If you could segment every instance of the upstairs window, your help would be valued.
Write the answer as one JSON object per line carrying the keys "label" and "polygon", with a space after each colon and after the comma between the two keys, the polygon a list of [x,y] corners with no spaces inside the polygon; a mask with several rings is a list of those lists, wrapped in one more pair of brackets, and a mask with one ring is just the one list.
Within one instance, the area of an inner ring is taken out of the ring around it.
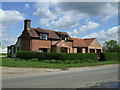
{"label": "upstairs window", "polygon": [[48,38],[48,34],[44,33],[40,33],[40,39],[45,40],[49,39]]}
{"label": "upstairs window", "polygon": [[67,37],[65,36],[61,36],[61,40],[63,40],[67,41]]}

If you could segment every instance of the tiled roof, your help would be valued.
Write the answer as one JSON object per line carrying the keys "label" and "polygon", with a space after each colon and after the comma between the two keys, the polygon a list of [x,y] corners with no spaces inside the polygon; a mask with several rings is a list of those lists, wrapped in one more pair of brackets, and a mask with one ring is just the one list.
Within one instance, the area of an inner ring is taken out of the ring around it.
{"label": "tiled roof", "polygon": [[73,38],[72,37],[73,41],[73,46],[76,47],[85,47],[85,43],[83,39]]}
{"label": "tiled roof", "polygon": [[72,38],[73,40],[73,47],[87,47],[96,39],[94,38],[82,39],[76,38]]}
{"label": "tiled roof", "polygon": [[54,31],[52,30],[43,29],[39,27],[40,28],[32,28],[29,30],[28,31],[29,35],[32,37],[39,37],[39,33],[48,33],[48,38],[51,39],[56,39],[60,40],[60,38],[61,40],[60,35],[64,35],[68,37],[68,40],[72,40],[72,38],[65,32]]}
{"label": "tiled roof", "polygon": [[85,40],[84,38],[85,45],[88,46],[97,38],[86,38]]}

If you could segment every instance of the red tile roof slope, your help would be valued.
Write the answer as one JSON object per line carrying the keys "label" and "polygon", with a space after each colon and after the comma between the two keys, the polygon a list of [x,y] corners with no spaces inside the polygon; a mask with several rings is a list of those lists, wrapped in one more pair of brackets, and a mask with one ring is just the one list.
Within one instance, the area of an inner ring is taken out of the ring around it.
{"label": "red tile roof slope", "polygon": [[72,38],[73,40],[73,46],[76,47],[86,47],[85,43],[83,39],[76,38]]}
{"label": "red tile roof slope", "polygon": [[73,40],[73,47],[87,47],[96,39],[94,38],[82,39],[76,38],[72,38]]}
{"label": "red tile roof slope", "polygon": [[48,33],[50,35],[48,37],[51,39],[60,39],[58,40],[62,39],[58,36],[60,35],[64,35],[68,37],[68,40],[72,40],[72,38],[65,32],[54,31],[52,30],[43,29],[39,27],[40,28],[29,28],[32,30],[28,30],[28,34],[29,33],[31,37],[39,37],[39,33],[41,32],[42,33]]}
{"label": "red tile roof slope", "polygon": [[86,38],[85,40],[84,38],[85,45],[88,46],[97,38]]}

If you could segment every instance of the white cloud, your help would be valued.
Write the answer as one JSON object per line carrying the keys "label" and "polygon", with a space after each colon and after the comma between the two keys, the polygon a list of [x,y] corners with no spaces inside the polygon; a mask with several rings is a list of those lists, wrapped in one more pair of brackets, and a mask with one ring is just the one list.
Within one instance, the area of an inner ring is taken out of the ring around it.
{"label": "white cloud", "polygon": [[15,10],[4,10],[0,9],[0,18],[1,16],[0,23],[1,21],[0,26],[0,34],[2,45],[2,47],[5,47],[11,44],[15,43],[16,35],[13,34],[13,35],[8,34],[7,31],[8,29],[9,31],[9,27],[10,28],[15,24],[18,22],[25,20],[24,19],[24,15],[21,13]]}
{"label": "white cloud", "polygon": [[85,26],[84,24],[81,28],[80,26],[80,31],[84,31],[94,29],[100,26],[98,23],[92,21],[88,21],[88,23],[87,21]]}
{"label": "white cloud", "polygon": [[70,35],[75,36],[79,35],[87,31],[88,30],[96,29],[96,28],[100,26],[101,25],[97,23],[92,21],[88,21],[84,24],[86,25],[81,26],[78,30],[76,29],[72,30],[74,31],[69,32]]}
{"label": "white cloud", "polygon": [[29,4],[26,3],[25,6],[25,8],[29,8],[30,7]]}
{"label": "white cloud", "polygon": [[5,10],[7,11],[0,9],[0,18],[1,16],[0,22],[2,22],[2,26],[5,27],[8,25],[11,25],[20,21],[24,20],[24,15],[21,13],[15,10]]}
{"label": "white cloud", "polygon": [[67,3],[63,2],[59,2],[61,3],[56,3],[57,7],[58,9],[59,7],[59,11],[68,12],[74,13],[80,15],[81,14],[85,14],[92,17],[98,16],[102,16],[104,18],[109,17],[113,17],[111,16],[117,15],[118,11],[118,4],[114,2],[110,2],[112,3],[108,2],[104,3],[106,2],[69,2]]}
{"label": "white cloud", "polygon": [[42,16],[47,19],[49,20],[54,19],[56,19],[56,17],[52,12],[50,9],[50,3],[48,2],[40,2],[38,3],[37,3],[34,5],[37,10],[37,11],[33,13],[35,15]]}
{"label": "white cloud", "polygon": [[96,33],[93,33],[89,35],[82,37],[85,38],[93,38],[94,37],[98,39],[98,42],[99,40],[102,45],[105,41],[112,40],[117,40],[118,42],[118,30],[120,27],[120,26],[115,26],[117,27],[113,27],[107,30],[102,30]]}
{"label": "white cloud", "polygon": [[[118,13],[118,7],[117,3],[113,2],[109,3],[105,2],[45,2],[43,3],[39,2],[41,3],[37,3],[35,4],[36,10],[36,12],[34,12],[35,15],[42,16],[43,19],[40,20],[40,24],[46,26],[50,28],[57,29],[64,29],[74,27],[78,25],[79,25],[79,21],[82,19],[86,18],[97,17],[101,18],[103,20],[107,20],[114,16],[116,16]],[[45,21],[42,20],[44,19]]]}

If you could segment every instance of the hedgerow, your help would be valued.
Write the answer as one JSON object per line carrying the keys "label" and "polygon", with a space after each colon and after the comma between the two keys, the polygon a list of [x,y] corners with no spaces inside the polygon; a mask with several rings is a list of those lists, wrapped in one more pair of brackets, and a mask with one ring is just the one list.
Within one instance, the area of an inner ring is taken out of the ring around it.
{"label": "hedgerow", "polygon": [[[17,53],[16,57],[19,58],[28,60],[31,59],[36,58],[34,59],[39,59],[39,61],[43,60],[53,60],[50,62],[55,63],[57,63],[57,60],[60,64],[60,61],[66,61],[64,62],[68,63],[74,62],[73,63],[81,62],[79,63],[84,62],[89,62],[87,61],[92,62],[98,61],[97,60],[98,55],[95,53],[47,53],[33,52],[24,51],[21,51],[17,52]],[[44,61],[46,62],[48,61]]]}
{"label": "hedgerow", "polygon": [[114,52],[110,53],[111,52],[107,53],[109,52],[105,53],[104,52],[105,59],[106,61],[111,60],[118,60],[119,58],[119,53],[118,52]]}

